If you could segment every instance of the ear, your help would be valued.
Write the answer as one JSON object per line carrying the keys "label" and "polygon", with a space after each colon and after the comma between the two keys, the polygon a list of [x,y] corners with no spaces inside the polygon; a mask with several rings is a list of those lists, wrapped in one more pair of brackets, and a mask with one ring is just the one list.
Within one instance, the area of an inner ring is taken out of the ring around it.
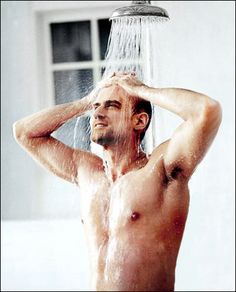
{"label": "ear", "polygon": [[140,112],[142,113],[134,114],[133,119],[133,129],[136,131],[141,131],[145,129],[149,121],[149,115],[145,112]]}

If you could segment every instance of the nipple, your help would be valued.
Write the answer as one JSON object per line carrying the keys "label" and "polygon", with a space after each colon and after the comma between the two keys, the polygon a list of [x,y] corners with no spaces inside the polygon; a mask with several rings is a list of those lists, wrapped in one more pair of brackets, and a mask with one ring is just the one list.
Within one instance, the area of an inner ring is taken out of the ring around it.
{"label": "nipple", "polygon": [[138,220],[140,218],[140,214],[137,212],[133,212],[131,216],[131,220],[134,221]]}

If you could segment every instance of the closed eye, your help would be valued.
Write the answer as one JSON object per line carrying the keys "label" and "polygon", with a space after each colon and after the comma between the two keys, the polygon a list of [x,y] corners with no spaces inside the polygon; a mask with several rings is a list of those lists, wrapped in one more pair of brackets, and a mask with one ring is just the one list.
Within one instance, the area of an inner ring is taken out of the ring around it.
{"label": "closed eye", "polygon": [[109,100],[107,102],[106,100],[105,106],[108,107],[112,107],[120,109],[121,107],[121,103],[117,101]]}
{"label": "closed eye", "polygon": [[[104,103],[104,107],[107,108],[115,108],[120,109],[121,107],[121,103],[115,100],[108,100]],[[95,110],[100,106],[102,105],[99,103],[94,103],[93,106],[93,110]]]}
{"label": "closed eye", "polygon": [[107,105],[107,107],[111,107],[120,108],[117,104],[111,104]]}

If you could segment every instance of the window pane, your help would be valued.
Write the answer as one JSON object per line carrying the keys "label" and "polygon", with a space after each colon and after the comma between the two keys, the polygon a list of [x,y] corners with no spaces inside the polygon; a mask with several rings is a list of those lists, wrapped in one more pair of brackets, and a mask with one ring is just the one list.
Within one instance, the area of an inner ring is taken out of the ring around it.
{"label": "window pane", "polygon": [[102,19],[98,20],[99,33],[100,47],[100,57],[103,61],[105,59],[105,55],[107,47],[109,35],[110,34],[111,22],[110,23],[109,19]]}
{"label": "window pane", "polygon": [[55,71],[54,74],[55,97],[55,104],[59,104],[72,101],[78,99],[79,99],[86,95],[93,86],[93,70],[91,69],[82,69],[80,70]]}
{"label": "window pane", "polygon": [[[69,102],[80,99],[90,92],[93,86],[93,73],[92,69],[84,69],[82,70],[78,70],[58,71],[54,72],[55,98],[55,103],[60,104]],[[89,117],[82,116],[79,121],[76,118],[66,123],[55,132],[55,137],[67,145],[71,147],[79,148],[85,150],[90,150],[90,136]]]}
{"label": "window pane", "polygon": [[51,24],[52,51],[53,53],[53,63],[72,62],[83,61],[87,61],[92,60],[91,37],[91,26],[90,21],[81,21],[79,22],[55,23]]}

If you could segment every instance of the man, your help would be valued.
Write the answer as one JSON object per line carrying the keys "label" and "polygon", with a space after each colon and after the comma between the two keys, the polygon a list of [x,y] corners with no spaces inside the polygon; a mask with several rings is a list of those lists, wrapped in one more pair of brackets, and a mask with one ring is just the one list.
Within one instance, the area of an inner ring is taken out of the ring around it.
{"label": "man", "polygon": [[[188,212],[189,200],[188,182],[196,167],[205,155],[217,132],[221,121],[221,109],[218,102],[202,94],[182,89],[161,89],[148,87],[142,83],[132,74],[116,74],[101,83],[98,93],[94,91],[83,99],[70,103],[56,106],[20,120],[14,124],[14,133],[17,140],[36,160],[55,174],[71,182],[78,184],[82,200],[82,215],[90,253],[93,289],[108,291],[174,291],[175,266]],[[68,147],[50,135],[69,119],[83,114],[92,109],[91,125],[92,131],[91,140],[103,146],[103,159],[91,153]],[[175,131],[171,138],[157,147],[149,157],[141,150],[140,143],[150,121],[150,103],[157,105],[180,116],[184,121]]]}

